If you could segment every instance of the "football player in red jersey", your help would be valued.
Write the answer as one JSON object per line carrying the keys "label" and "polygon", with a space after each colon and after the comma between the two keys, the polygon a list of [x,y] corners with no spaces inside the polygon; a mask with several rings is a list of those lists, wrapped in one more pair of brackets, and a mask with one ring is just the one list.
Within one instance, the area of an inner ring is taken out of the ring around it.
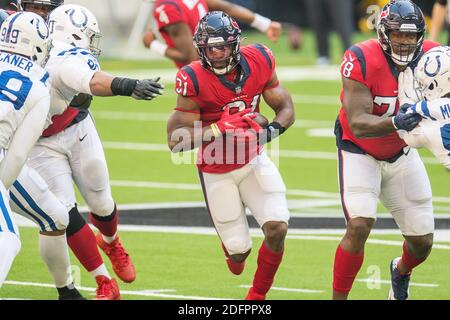
{"label": "football player in red jersey", "polygon": [[[177,106],[168,121],[168,143],[172,152],[191,149],[196,146],[200,146],[197,166],[208,210],[221,241],[230,271],[237,275],[243,271],[245,261],[252,247],[245,211],[246,206],[250,210],[262,229],[265,237],[258,254],[258,265],[251,288],[245,299],[264,299],[272,284],[284,251],[284,240],[287,232],[289,216],[285,194],[286,189],[278,170],[262,149],[262,144],[274,139],[292,125],[295,120],[293,103],[289,94],[279,83],[275,69],[275,61],[270,49],[258,44],[240,48],[240,29],[236,22],[225,13],[216,11],[207,13],[200,21],[193,39],[201,59],[181,68],[176,77]],[[254,112],[259,112],[259,103],[261,96],[277,114],[264,131],[254,120]],[[256,141],[254,131],[258,131],[260,141]]]}
{"label": "football player in red jersey", "polygon": [[434,227],[431,187],[424,165],[416,150],[408,147],[395,131],[400,130],[412,131],[422,118],[416,114],[408,114],[403,110],[399,110],[398,96],[398,75],[408,67],[413,68],[423,53],[438,44],[424,40],[425,28],[424,17],[419,7],[409,0],[397,0],[389,3],[381,10],[377,25],[378,41],[374,39],[357,44],[346,51],[341,68],[343,87],[341,95],[342,107],[337,121],[335,130],[337,141],[339,164],[339,185],[342,204],[347,223],[347,230],[336,251],[334,264],[333,299],[346,299],[356,276],[363,262],[364,246],[376,218],[377,204],[378,198],[391,213],[404,237],[403,252],[402,256],[392,260],[390,268],[392,286],[388,298],[398,300],[407,299],[410,275],[413,269],[427,258],[432,248]]}
{"label": "football player in red jersey", "polygon": [[192,43],[192,37],[198,22],[209,10],[223,11],[240,21],[248,24],[260,31],[266,33],[267,37],[272,41],[276,41],[280,36],[282,32],[282,27],[280,23],[271,20],[247,9],[241,6],[222,0],[156,0],[153,9],[153,15],[165,43],[155,40],[155,36],[151,28],[147,28],[143,36],[143,41],[144,45],[153,51],[174,61],[178,68],[188,64],[191,62],[200,59]]}

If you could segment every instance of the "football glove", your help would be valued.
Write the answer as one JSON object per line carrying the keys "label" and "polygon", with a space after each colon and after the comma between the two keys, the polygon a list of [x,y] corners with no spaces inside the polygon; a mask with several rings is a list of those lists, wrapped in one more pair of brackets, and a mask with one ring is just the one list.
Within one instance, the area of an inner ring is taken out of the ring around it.
{"label": "football glove", "polygon": [[220,120],[212,124],[211,123],[211,128],[215,137],[217,137],[226,133],[226,131],[235,131],[239,130],[248,129],[249,127],[248,123],[243,119],[243,115],[248,114],[246,113],[252,112],[250,108],[244,110],[230,115],[230,108],[228,105],[224,110],[221,116]]}
{"label": "football glove", "polygon": [[160,83],[159,84],[160,77],[159,77],[155,79],[148,79],[138,80],[134,89],[131,95],[134,99],[141,100],[151,100],[159,95],[163,94],[164,85]]}
{"label": "football glove", "polygon": [[398,114],[394,117],[392,118],[392,122],[395,129],[398,130],[403,130],[408,131],[408,132],[412,130],[419,124],[422,119],[421,115],[417,113],[406,113],[407,109],[402,107],[402,109],[400,109]]}

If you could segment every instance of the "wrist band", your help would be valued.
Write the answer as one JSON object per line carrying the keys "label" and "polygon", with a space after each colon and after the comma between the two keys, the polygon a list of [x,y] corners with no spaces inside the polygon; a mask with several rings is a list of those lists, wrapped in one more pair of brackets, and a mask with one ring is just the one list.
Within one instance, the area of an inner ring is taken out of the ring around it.
{"label": "wrist band", "polygon": [[220,130],[217,125],[218,124],[214,123],[210,125],[211,128],[213,132],[214,137],[216,137],[216,138],[220,136],[221,134]]}
{"label": "wrist band", "polygon": [[112,82],[111,85],[111,90],[114,95],[127,96],[131,96],[138,82],[138,80],[126,78],[119,77],[115,77]]}
{"label": "wrist band", "polygon": [[395,123],[395,117],[392,117],[392,123],[395,130],[398,130],[398,128]]}
{"label": "wrist band", "polygon": [[269,28],[272,21],[271,20],[256,13],[255,12],[255,17],[253,21],[250,26],[262,32],[266,32]]}
{"label": "wrist band", "polygon": [[166,51],[168,47],[168,45],[158,40],[155,40],[151,42],[150,46],[150,50],[160,55],[161,56],[165,56]]}
{"label": "wrist band", "polygon": [[266,140],[265,142],[269,142],[285,132],[287,130],[277,122],[274,121],[265,127],[263,128],[265,129],[267,133]]}

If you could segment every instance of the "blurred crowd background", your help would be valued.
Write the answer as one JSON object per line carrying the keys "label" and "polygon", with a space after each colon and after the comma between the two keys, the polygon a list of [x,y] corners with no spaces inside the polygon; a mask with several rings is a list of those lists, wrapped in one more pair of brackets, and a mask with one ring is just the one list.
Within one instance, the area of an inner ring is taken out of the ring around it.
{"label": "blurred crowd background", "polygon": [[[304,34],[311,35],[314,39],[313,44],[316,56],[315,60],[318,65],[326,65],[333,62],[330,58],[330,52],[334,47],[329,44],[330,36],[338,37],[343,49],[348,47],[355,42],[355,35],[367,35],[364,37],[375,37],[374,28],[378,11],[390,0],[260,0],[228,0],[249,8],[274,20],[282,22],[285,28],[286,39],[292,51],[298,50],[302,54]],[[102,42],[103,56],[109,57],[135,59],[147,59],[158,58],[142,47],[141,38],[142,32],[147,24],[152,22],[151,10],[153,5],[153,0],[66,0],[65,3],[77,3],[89,7],[97,16],[104,36]],[[426,17],[428,30],[431,28],[431,17],[436,0],[416,0],[415,2],[421,7]],[[445,20],[449,21],[447,12]]]}

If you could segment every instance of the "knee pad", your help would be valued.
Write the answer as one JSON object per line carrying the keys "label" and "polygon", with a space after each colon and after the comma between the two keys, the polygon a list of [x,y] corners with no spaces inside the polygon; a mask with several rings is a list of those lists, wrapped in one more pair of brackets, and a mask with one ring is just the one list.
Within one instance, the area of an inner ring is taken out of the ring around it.
{"label": "knee pad", "polygon": [[83,162],[84,165],[81,170],[82,178],[85,185],[90,191],[95,192],[99,192],[108,189],[109,185],[109,176],[106,164],[101,158],[90,158]]}
{"label": "knee pad", "polygon": [[249,251],[252,247],[252,243],[251,238],[243,237],[235,237],[227,239],[222,239],[224,245],[229,255],[242,254],[243,254]]}

